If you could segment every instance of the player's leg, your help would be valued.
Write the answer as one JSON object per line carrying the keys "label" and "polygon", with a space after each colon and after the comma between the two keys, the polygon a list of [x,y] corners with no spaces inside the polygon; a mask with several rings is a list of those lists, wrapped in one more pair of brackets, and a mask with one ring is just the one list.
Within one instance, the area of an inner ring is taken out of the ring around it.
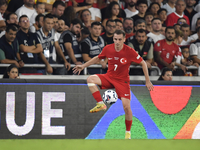
{"label": "player's leg", "polygon": [[[102,110],[106,110],[107,108],[103,101],[99,90],[97,86],[97,85],[100,86],[102,85],[102,79],[103,77],[100,78],[98,75],[92,75],[87,78],[87,82],[89,89],[91,92],[94,98],[97,102],[97,104],[94,108],[89,111],[92,113],[97,112]],[[105,84],[105,81],[104,82]]]}
{"label": "player's leg", "polygon": [[130,104],[130,99],[122,97],[121,98],[122,102],[125,113],[125,120],[126,130],[125,139],[131,139],[131,133],[130,130],[131,132],[132,120],[132,112]]}

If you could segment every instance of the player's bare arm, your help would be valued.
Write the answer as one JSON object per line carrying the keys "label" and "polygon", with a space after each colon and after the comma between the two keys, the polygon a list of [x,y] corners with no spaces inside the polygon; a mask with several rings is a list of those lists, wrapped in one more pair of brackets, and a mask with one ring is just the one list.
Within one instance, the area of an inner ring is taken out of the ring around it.
{"label": "player's bare arm", "polygon": [[73,69],[73,73],[76,73],[74,74],[78,73],[79,76],[80,73],[84,68],[96,63],[100,61],[101,60],[97,57],[99,56],[96,56],[94,57],[85,63],[81,65],[76,65]]}
{"label": "player's bare arm", "polygon": [[146,62],[143,60],[140,64],[142,67],[145,77],[146,82],[146,86],[149,91],[153,91],[154,87],[149,78],[147,66]]}

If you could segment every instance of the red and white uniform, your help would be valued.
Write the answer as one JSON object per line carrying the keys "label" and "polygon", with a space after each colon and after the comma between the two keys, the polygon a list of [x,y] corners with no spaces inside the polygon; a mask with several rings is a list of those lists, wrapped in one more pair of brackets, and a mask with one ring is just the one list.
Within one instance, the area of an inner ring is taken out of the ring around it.
{"label": "red and white uniform", "polygon": [[[169,64],[172,63],[172,62],[175,56],[176,59],[177,56],[181,56],[181,53],[177,44],[173,43],[170,45],[167,44],[166,39],[161,40],[157,41],[155,45],[154,46],[154,51],[156,51],[160,52],[160,56],[163,60]],[[163,66],[159,64],[158,63],[158,66],[161,70],[163,67]]]}
{"label": "red and white uniform", "polygon": [[105,46],[101,53],[98,56],[99,59],[102,59],[107,58],[108,60],[108,69],[106,74],[98,74],[98,75],[102,82],[102,86],[101,87],[102,89],[115,88],[119,98],[122,97],[124,97],[130,99],[130,89],[129,80],[130,82],[129,75],[129,68],[132,62],[140,63],[143,59],[138,54],[135,50],[124,44],[123,47],[123,49],[118,52],[115,49],[115,44],[111,44],[106,46]]}
{"label": "red and white uniform", "polygon": [[187,16],[183,14],[184,15],[179,16],[181,15],[179,15],[175,12],[172,13],[167,16],[166,22],[165,20],[166,26],[174,26],[174,24],[177,24],[178,19],[181,18],[185,18],[187,22],[188,25],[190,25],[190,22]]}

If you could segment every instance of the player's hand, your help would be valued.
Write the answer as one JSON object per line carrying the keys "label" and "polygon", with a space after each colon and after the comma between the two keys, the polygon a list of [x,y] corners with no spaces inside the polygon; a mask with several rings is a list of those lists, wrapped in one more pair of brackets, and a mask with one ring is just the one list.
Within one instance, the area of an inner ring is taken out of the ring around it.
{"label": "player's hand", "polygon": [[78,76],[83,69],[84,69],[83,65],[77,65],[72,69],[74,74],[77,74],[78,72]]}
{"label": "player's hand", "polygon": [[154,87],[152,83],[150,82],[152,81],[146,81],[146,86],[149,91],[153,91]]}
{"label": "player's hand", "polygon": [[68,71],[70,70],[71,66],[71,64],[67,62],[64,63],[64,64]]}

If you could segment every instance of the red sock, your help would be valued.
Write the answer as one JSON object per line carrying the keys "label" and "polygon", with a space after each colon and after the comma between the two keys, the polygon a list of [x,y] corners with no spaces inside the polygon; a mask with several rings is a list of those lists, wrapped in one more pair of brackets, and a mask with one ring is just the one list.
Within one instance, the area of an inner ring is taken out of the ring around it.
{"label": "red sock", "polygon": [[99,91],[97,91],[92,94],[94,98],[97,102],[99,102],[103,101],[101,97],[101,95]]}
{"label": "red sock", "polygon": [[126,130],[126,131],[130,131],[131,129],[132,124],[132,120],[125,120]]}

